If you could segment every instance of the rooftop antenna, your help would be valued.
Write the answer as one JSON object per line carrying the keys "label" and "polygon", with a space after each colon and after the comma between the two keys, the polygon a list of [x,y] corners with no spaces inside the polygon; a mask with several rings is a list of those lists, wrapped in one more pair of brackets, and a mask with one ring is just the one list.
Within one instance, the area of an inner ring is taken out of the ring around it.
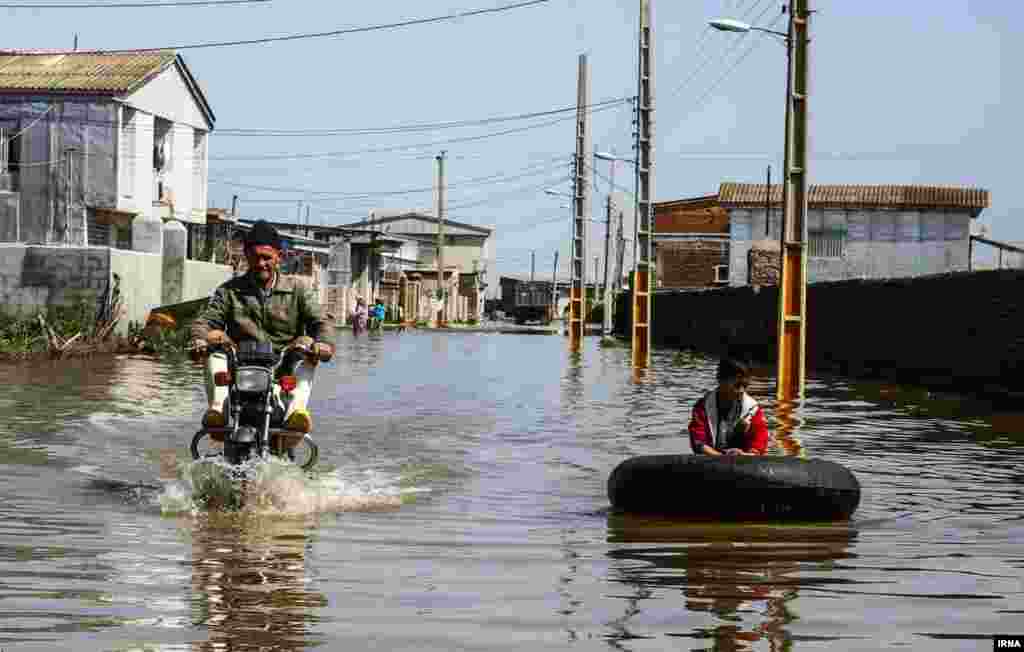
{"label": "rooftop antenna", "polygon": [[73,50],[77,52],[78,46],[78,35],[79,34],[75,33],[74,38],[74,43]]}

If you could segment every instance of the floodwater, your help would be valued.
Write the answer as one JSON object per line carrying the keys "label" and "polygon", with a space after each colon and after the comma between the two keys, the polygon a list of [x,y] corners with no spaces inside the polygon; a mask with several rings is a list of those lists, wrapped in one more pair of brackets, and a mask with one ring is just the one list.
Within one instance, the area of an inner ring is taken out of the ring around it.
{"label": "floodwater", "polygon": [[0,406],[0,646],[6,652],[26,650],[465,650],[613,649],[629,650],[990,650],[993,633],[1024,634],[1024,413],[994,413],[987,404],[915,389],[814,376],[804,405],[777,415],[768,370],[752,384],[778,433],[771,452],[829,459],[852,468],[863,486],[862,505],[849,523],[785,525],[702,524],[631,517],[610,512],[604,483],[616,463],[637,454],[689,452],[682,435],[692,402],[713,382],[714,360],[700,356],[656,350],[650,370],[634,377],[627,349],[601,348],[589,337],[581,357],[570,356],[564,337],[411,332],[341,337],[337,360],[321,369],[312,400],[322,458],[312,479],[272,465],[253,484],[247,510],[229,513],[202,502],[198,470],[188,459],[187,446],[205,402],[198,369],[189,363],[123,359],[3,367]]}

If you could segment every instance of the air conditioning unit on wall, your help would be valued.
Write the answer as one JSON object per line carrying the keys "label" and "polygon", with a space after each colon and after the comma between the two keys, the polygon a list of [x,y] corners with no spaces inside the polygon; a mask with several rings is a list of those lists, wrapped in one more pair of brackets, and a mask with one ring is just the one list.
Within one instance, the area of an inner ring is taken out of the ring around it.
{"label": "air conditioning unit on wall", "polygon": [[729,282],[729,274],[727,265],[717,265],[713,267],[714,271],[714,283],[724,284]]}

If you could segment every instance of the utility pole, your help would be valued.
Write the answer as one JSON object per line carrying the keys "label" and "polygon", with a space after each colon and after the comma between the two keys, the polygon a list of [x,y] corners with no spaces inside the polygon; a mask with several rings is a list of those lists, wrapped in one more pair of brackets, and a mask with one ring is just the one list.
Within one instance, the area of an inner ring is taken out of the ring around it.
{"label": "utility pole", "polygon": [[783,178],[783,215],[778,317],[777,400],[793,400],[804,396],[806,365],[806,308],[808,165],[807,151],[808,147],[809,25],[811,13],[808,0],[795,0],[790,7],[787,47],[787,79],[786,136]]}
{"label": "utility pole", "polygon": [[73,148],[65,148],[65,218],[63,238],[63,245],[70,245],[72,221],[72,195],[73,173]]}
{"label": "utility pole", "polygon": [[770,237],[770,211],[771,189],[771,165],[767,166],[765,201],[765,235],[766,239]]}
{"label": "utility pole", "polygon": [[623,211],[620,210],[618,216],[618,231],[617,258],[614,287],[615,291],[621,290],[622,286],[623,269],[624,265],[624,257],[626,242],[624,234],[624,218]]}
{"label": "utility pole", "polygon": [[609,282],[609,268],[611,255],[612,219],[615,170],[617,161],[613,159],[610,163],[609,189],[606,208],[606,229],[604,249],[603,297],[602,299],[604,307],[603,311],[602,330],[603,337],[609,337],[612,329],[612,292]]}
{"label": "utility pole", "polygon": [[[535,250],[531,250],[531,269],[530,282],[533,283],[535,278]],[[532,293],[532,287],[531,290]]]}
{"label": "utility pole", "polygon": [[446,152],[442,151],[436,158],[437,164],[437,181],[438,187],[437,198],[438,236],[438,282],[439,298],[441,302],[441,308],[437,316],[438,326],[442,325],[445,320],[445,309],[447,302],[447,286],[445,280],[444,255],[444,224],[445,202],[445,172],[444,167]]}
{"label": "utility pole", "polygon": [[573,236],[571,252],[571,278],[569,332],[570,338],[570,349],[575,352],[580,350],[584,334],[586,240],[586,222],[591,213],[587,166],[591,164],[591,137],[589,121],[590,90],[587,55],[581,53],[578,64],[578,88],[575,156],[574,161]]}
{"label": "utility pole", "polygon": [[552,282],[551,313],[553,321],[558,317],[558,312],[557,308],[558,304],[557,276],[559,252],[555,249],[554,256],[554,260]]}
{"label": "utility pole", "polygon": [[637,118],[636,144],[637,154],[635,169],[637,190],[636,198],[637,242],[633,288],[632,333],[632,359],[634,368],[648,367],[650,354],[652,304],[652,250],[651,243],[654,227],[654,207],[653,203],[654,177],[653,141],[654,137],[654,45],[652,0],[640,0]]}

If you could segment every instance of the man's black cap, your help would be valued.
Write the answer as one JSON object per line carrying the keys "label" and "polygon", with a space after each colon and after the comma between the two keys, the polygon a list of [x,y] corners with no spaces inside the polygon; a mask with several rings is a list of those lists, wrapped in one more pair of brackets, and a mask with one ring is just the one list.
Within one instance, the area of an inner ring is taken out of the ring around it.
{"label": "man's black cap", "polygon": [[281,249],[281,240],[278,232],[274,227],[264,220],[259,220],[253,224],[251,228],[245,236],[244,244],[246,247],[265,246],[269,245],[277,249]]}

